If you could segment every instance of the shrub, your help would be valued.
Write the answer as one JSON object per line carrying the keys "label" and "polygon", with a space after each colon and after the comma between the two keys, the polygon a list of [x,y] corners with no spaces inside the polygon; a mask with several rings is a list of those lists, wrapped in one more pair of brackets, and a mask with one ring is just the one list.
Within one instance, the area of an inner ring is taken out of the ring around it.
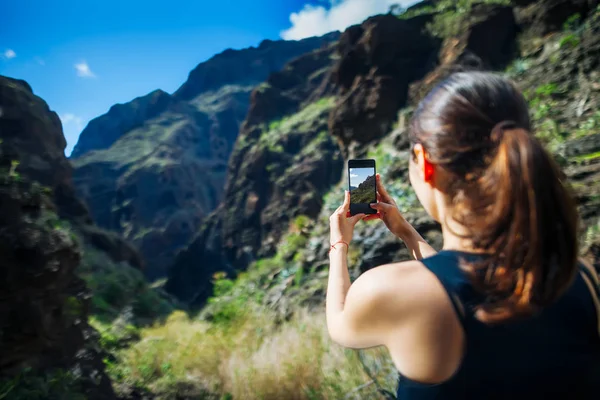
{"label": "shrub", "polygon": [[563,29],[566,30],[574,30],[578,28],[581,24],[581,14],[577,13],[572,15],[563,23]]}
{"label": "shrub", "polygon": [[560,93],[560,91],[557,84],[555,83],[547,83],[536,88],[535,93],[536,94],[543,97],[548,97],[558,93]]}
{"label": "shrub", "polygon": [[[228,329],[207,322],[190,320],[183,312],[173,313],[165,323],[141,330],[142,339],[131,347],[118,352],[118,363],[109,366],[109,372],[115,381],[149,389],[160,398],[175,398],[183,385],[196,386],[198,391],[207,391],[210,398],[257,399],[339,399],[369,380],[356,351],[345,349],[331,342],[328,336],[324,312],[312,313],[302,309],[288,322],[278,326],[271,312],[264,310],[251,312]],[[395,384],[396,374],[390,359],[383,347],[361,352],[367,364],[378,365],[373,372],[381,383],[390,390]],[[358,397],[365,398],[378,397],[372,384],[357,392]]]}
{"label": "shrub", "polygon": [[578,46],[580,42],[580,38],[576,35],[571,33],[563,37],[559,42],[560,49],[566,46],[570,47],[574,47]]}

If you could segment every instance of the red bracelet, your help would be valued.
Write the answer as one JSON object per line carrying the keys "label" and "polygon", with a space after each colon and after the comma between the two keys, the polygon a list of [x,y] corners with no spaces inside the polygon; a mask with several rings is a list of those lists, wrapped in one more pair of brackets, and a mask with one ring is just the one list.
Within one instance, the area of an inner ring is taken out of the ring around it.
{"label": "red bracelet", "polygon": [[338,241],[332,245],[331,246],[329,250],[329,252],[330,254],[332,250],[336,248],[334,247],[338,244],[345,244],[349,249],[349,244],[346,242],[342,240],[340,240]]}

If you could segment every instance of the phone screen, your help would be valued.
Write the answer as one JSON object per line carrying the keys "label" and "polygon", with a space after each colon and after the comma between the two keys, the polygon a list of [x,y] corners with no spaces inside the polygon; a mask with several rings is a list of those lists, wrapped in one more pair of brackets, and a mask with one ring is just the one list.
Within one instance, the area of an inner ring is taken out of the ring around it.
{"label": "phone screen", "polygon": [[376,213],[376,210],[372,209],[369,205],[377,201],[376,194],[376,177],[375,164],[374,160],[350,160],[348,165],[350,198],[350,211],[352,215],[360,213]]}

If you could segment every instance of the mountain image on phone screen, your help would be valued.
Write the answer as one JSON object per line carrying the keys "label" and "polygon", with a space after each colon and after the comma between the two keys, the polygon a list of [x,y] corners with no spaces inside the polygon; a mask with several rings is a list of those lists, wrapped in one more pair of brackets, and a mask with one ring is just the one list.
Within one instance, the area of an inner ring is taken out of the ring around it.
{"label": "mountain image on phone screen", "polygon": [[351,203],[354,204],[368,204],[376,202],[375,186],[376,182],[375,172],[375,168],[350,168],[350,181]]}

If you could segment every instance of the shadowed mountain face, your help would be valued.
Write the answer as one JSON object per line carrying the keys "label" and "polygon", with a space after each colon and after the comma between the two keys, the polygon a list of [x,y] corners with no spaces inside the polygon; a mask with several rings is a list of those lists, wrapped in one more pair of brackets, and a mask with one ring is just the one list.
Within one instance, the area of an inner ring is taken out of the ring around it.
{"label": "shadowed mountain face", "polygon": [[117,232],[135,244],[145,258],[147,276],[152,279],[163,276],[176,251],[185,246],[200,226],[201,220],[216,207],[222,197],[228,160],[241,125],[248,112],[251,91],[272,73],[281,69],[285,63],[296,57],[335,41],[339,35],[335,33],[319,38],[311,38],[295,42],[277,41],[263,41],[258,47],[241,50],[227,50],[202,63],[191,72],[187,81],[172,96],[159,90],[128,103],[113,106],[108,113],[91,121],[82,134],[73,154],[74,178],[78,193],[89,206],[94,221],[104,228]]}
{"label": "shadowed mountain face", "polygon": [[0,348],[2,355],[0,373],[2,377],[13,375],[27,365],[35,371],[56,368],[79,369],[86,399],[114,399],[114,393],[104,372],[103,355],[98,352],[96,333],[87,323],[90,301],[90,293],[84,282],[76,273],[82,257],[82,248],[92,249],[124,269],[141,268],[141,262],[136,251],[122,239],[94,226],[84,205],[75,195],[71,177],[71,166],[63,154],[66,144],[59,118],[42,99],[34,95],[28,83],[0,76],[0,227],[0,288],[2,295],[0,302]]}

